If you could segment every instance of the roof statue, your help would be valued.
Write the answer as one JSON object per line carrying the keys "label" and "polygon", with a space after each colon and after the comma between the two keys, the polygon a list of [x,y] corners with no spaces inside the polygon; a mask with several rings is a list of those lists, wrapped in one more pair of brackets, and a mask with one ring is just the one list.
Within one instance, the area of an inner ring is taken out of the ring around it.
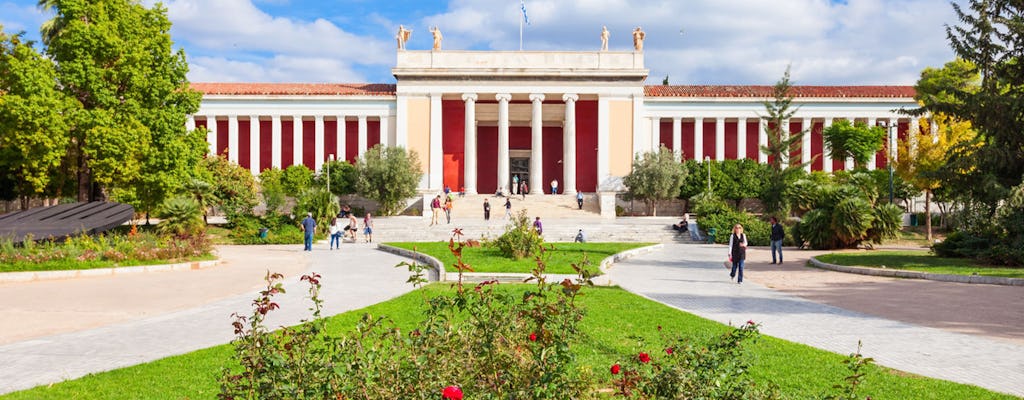
{"label": "roof statue", "polygon": [[430,30],[433,36],[433,51],[440,51],[442,46],[443,35],[438,27],[434,25]]}
{"label": "roof statue", "polygon": [[607,51],[608,49],[608,41],[610,34],[606,26],[603,26],[602,29],[601,36],[600,34],[601,40],[601,51]]}
{"label": "roof statue", "polygon": [[400,25],[396,36],[398,49],[401,50],[406,50],[406,44],[409,39],[411,35],[411,30],[407,29],[402,25]]}
{"label": "roof statue", "polygon": [[645,33],[643,32],[642,28],[638,26],[633,30],[632,35],[633,35],[634,47],[636,51],[643,51],[643,41],[645,37]]}

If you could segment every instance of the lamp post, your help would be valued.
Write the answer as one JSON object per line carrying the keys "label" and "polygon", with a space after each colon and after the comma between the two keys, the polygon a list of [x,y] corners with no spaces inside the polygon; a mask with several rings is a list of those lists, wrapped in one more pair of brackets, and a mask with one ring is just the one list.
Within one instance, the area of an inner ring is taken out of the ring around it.
{"label": "lamp post", "polygon": [[704,160],[707,165],[708,179],[707,177],[708,188],[708,192],[710,195],[711,191],[711,175],[710,162],[710,158],[709,156],[705,156]]}
{"label": "lamp post", "polygon": [[888,168],[889,176],[889,204],[893,204],[894,200],[894,180],[893,157],[895,150],[895,139],[894,130],[898,129],[898,123],[891,124],[885,121],[880,121],[878,125],[886,129],[888,147],[886,163]]}

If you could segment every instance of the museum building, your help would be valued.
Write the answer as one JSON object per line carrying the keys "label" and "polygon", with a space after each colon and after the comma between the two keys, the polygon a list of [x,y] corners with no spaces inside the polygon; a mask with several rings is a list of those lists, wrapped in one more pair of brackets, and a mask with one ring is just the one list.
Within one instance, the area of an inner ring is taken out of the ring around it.
{"label": "museum building", "polygon": [[[681,159],[752,159],[768,162],[759,147],[767,142],[764,102],[772,98],[772,86],[696,85],[644,85],[648,75],[642,51],[480,51],[400,50],[393,70],[396,84],[288,83],[192,83],[193,88],[203,93],[200,110],[188,120],[189,127],[206,126],[211,154],[222,154],[256,174],[264,169],[302,164],[317,171],[328,158],[352,161],[374,145],[402,146],[418,153],[424,174],[419,187],[426,193],[447,187],[473,194],[507,190],[514,174],[534,188],[546,188],[549,181],[558,180],[563,193],[620,191],[635,154],[651,151],[663,145],[681,155]],[[794,158],[808,164],[806,169],[827,172],[852,168],[852,160],[830,159],[820,132],[838,119],[894,127],[891,132],[902,136],[917,129],[917,122],[897,111],[917,107],[912,86],[794,86],[790,94],[797,112],[784,126],[789,132],[809,131]],[[869,161],[869,168],[883,168],[888,164],[885,149]]]}

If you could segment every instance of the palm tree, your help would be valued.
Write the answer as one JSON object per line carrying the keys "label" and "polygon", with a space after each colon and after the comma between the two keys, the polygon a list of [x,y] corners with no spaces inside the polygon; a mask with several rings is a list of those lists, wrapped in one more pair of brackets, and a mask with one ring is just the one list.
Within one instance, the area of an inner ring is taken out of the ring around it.
{"label": "palm tree", "polygon": [[197,205],[201,208],[203,216],[204,223],[208,223],[207,218],[208,210],[211,204],[215,202],[216,196],[211,184],[199,179],[192,178],[183,185],[182,190],[194,199]]}

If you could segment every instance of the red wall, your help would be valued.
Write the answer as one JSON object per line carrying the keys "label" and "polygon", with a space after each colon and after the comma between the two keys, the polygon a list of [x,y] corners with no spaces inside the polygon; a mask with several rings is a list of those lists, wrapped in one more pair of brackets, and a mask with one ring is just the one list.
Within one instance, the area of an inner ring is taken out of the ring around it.
{"label": "red wall", "polygon": [[344,159],[350,163],[355,164],[358,157],[358,121],[355,120],[351,121],[345,121],[346,136],[345,141],[346,145],[345,150],[345,157]]}
{"label": "red wall", "polygon": [[759,128],[759,121],[755,120],[754,121],[748,120],[747,123],[746,150],[746,158],[754,160],[758,160],[760,149],[758,144]]}
{"label": "red wall", "polygon": [[811,136],[811,154],[813,158],[811,166],[811,171],[819,171],[823,170],[824,160],[826,156],[823,153],[823,138],[822,134],[823,126],[823,122],[813,122],[810,134]]}
{"label": "red wall", "polygon": [[[465,110],[464,103],[459,100],[442,100],[442,146],[443,162],[442,166],[443,176],[443,185],[457,191],[461,191],[465,184],[464,170],[465,154]],[[493,193],[493,188],[489,191]]]}
{"label": "red wall", "polygon": [[[672,128],[673,124],[671,119],[659,119],[660,133],[659,144],[663,145],[670,150],[674,149],[673,133]],[[659,148],[656,144],[655,149]]]}
{"label": "red wall", "polygon": [[[795,142],[791,148],[790,157],[790,165],[798,165],[802,162],[801,159],[801,150],[802,142]],[[790,137],[792,137],[794,132],[800,132],[802,129],[802,122],[794,122],[790,119],[789,125],[789,129]]]}
{"label": "red wall", "polygon": [[738,128],[738,122],[735,123],[726,121],[724,125],[725,137],[725,159],[738,159],[738,150],[737,146],[738,144],[737,136]]}
{"label": "red wall", "polygon": [[544,127],[542,132],[543,152],[542,151],[543,165],[542,188],[530,188],[532,193],[539,193],[538,189],[543,189],[546,194],[550,189],[550,182],[553,180],[558,180],[560,184],[560,188],[564,190],[563,167],[563,131],[562,127]]}
{"label": "red wall", "polygon": [[682,142],[681,150],[683,154],[682,160],[686,160],[693,159],[695,154],[695,146],[694,137],[695,123],[692,121],[682,121],[681,138],[681,144]]}
{"label": "red wall", "polygon": [[497,138],[498,134],[496,126],[479,126],[478,131],[477,154],[477,184],[479,193],[495,193],[497,186],[497,160],[498,156],[497,145]]}
{"label": "red wall", "polygon": [[381,132],[380,131],[380,120],[367,120],[367,149],[372,148],[380,143]]}
{"label": "red wall", "polygon": [[303,145],[302,162],[307,168],[315,171],[315,121],[311,120],[301,120],[302,128],[302,141]]}
{"label": "red wall", "polygon": [[238,143],[238,164],[244,168],[249,169],[251,164],[250,149],[251,134],[252,134],[250,121],[246,120],[238,120],[238,127],[239,132]]}
{"label": "red wall", "polygon": [[260,171],[271,168],[272,166],[272,121],[268,120],[266,121],[259,121],[260,131]]}
{"label": "red wall", "polygon": [[289,120],[281,120],[281,168],[285,169],[293,164],[293,154],[294,148],[293,143],[293,121]]}
{"label": "red wall", "polygon": [[715,128],[716,122],[705,119],[703,123],[703,155],[714,160],[716,156],[715,146],[716,142],[715,135],[716,131]]}
{"label": "red wall", "polygon": [[[324,121],[324,155],[325,159],[329,158],[329,155],[334,155],[335,159],[339,159],[338,154],[336,154],[337,144],[337,125],[336,121]],[[339,158],[343,160],[345,159]]]}
{"label": "red wall", "polygon": [[582,100],[576,102],[576,178],[578,191],[591,192],[597,191],[597,146],[598,128],[597,124],[598,116],[597,100]]}
{"label": "red wall", "polygon": [[225,157],[227,153],[228,141],[228,127],[229,125],[227,120],[222,121],[216,121],[216,132],[217,140],[216,155],[225,155]]}

